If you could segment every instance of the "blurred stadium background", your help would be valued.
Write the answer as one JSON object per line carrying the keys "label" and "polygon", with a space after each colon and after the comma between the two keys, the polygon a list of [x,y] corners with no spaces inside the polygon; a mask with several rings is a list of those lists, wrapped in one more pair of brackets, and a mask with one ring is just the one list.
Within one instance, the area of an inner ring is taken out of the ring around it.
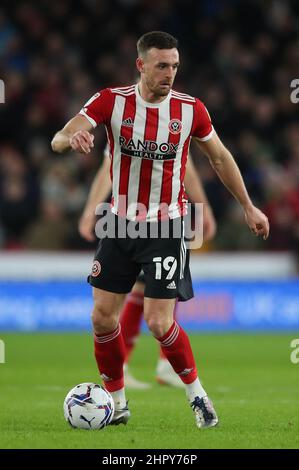
{"label": "blurred stadium background", "polygon": [[[192,263],[196,289],[203,291],[201,301],[186,306],[190,319],[200,326],[236,326],[293,327],[299,327],[299,295],[295,278],[298,272],[299,232],[299,136],[298,106],[290,101],[290,83],[297,75],[299,62],[298,5],[297,1],[183,1],[155,0],[69,1],[59,2],[4,2],[0,12],[0,76],[5,84],[5,103],[0,106],[0,224],[1,328],[36,329],[44,322],[55,329],[54,312],[67,310],[68,325],[89,327],[88,312],[90,292],[84,282],[89,270],[94,247],[79,237],[77,225],[92,179],[101,162],[105,138],[103,128],[97,131],[97,144],[92,156],[54,155],[50,147],[51,138],[96,90],[108,86],[124,85],[135,81],[135,40],[146,31],[154,29],[168,30],[180,40],[182,63],[175,87],[198,96],[206,103],[218,132],[237,160],[252,198],[269,216],[272,234],[266,243],[252,235],[244,223],[242,211],[211,169],[206,158],[195,153],[195,160],[218,223],[216,239],[193,256]],[[61,283],[75,277],[82,290]],[[47,280],[59,280],[59,287],[46,283]],[[52,254],[45,252],[59,252],[57,264]],[[43,296],[39,284],[29,283],[43,280]],[[245,312],[249,309],[257,314],[254,318]],[[50,298],[57,307],[48,307]],[[64,324],[62,312],[59,320]]]}
{"label": "blurred stadium background", "polygon": [[[251,332],[253,341],[241,355],[245,365],[254,350],[258,332],[289,333],[281,342],[278,356],[269,354],[265,368],[271,367],[271,357],[281,361],[281,369],[273,370],[268,385],[275,381],[286,367],[289,371],[289,402],[294,403],[296,365],[290,365],[290,339],[299,335],[299,262],[299,105],[291,102],[291,80],[298,78],[299,50],[299,3],[295,0],[223,0],[113,0],[105,1],[87,0],[51,2],[44,0],[27,2],[3,1],[0,10],[0,77],[5,83],[5,103],[0,105],[0,328],[9,348],[9,331],[27,332],[46,331],[90,331],[91,291],[85,280],[89,272],[95,246],[79,238],[77,225],[92,180],[102,160],[105,137],[103,129],[96,130],[96,147],[90,156],[52,154],[50,143],[53,136],[96,90],[109,86],[127,85],[135,81],[136,39],[147,30],[166,30],[179,38],[182,64],[174,88],[197,96],[206,103],[217,131],[236,159],[253,200],[269,217],[271,227],[270,238],[265,242],[253,236],[245,225],[242,210],[219,181],[206,159],[194,149],[194,159],[217,219],[218,229],[216,238],[192,255],[191,263],[196,297],[179,308],[179,318],[183,326],[195,334],[205,331],[218,332]],[[30,359],[33,363],[39,354],[37,349]],[[274,397],[283,397],[282,386]],[[232,350],[228,362],[239,353]],[[66,375],[67,384],[72,385],[70,375]],[[64,362],[66,372],[71,362]],[[7,371],[7,381],[14,381]],[[18,339],[11,342],[17,347]],[[26,348],[30,343],[22,340]]]}

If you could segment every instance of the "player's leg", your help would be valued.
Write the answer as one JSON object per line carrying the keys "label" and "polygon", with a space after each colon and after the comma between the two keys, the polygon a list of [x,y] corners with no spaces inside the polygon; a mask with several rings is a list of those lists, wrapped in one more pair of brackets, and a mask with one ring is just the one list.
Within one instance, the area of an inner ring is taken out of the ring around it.
{"label": "player's leg", "polygon": [[130,415],[126,405],[123,370],[125,355],[125,346],[121,331],[121,326],[119,322],[120,312],[125,296],[133,287],[140,268],[129,259],[118,240],[110,238],[104,238],[100,242],[96,252],[92,272],[88,279],[93,288],[94,305],[92,315],[92,320],[94,332],[94,347],[96,360],[100,374],[106,388],[112,395],[115,405],[115,413],[111,424],[126,423]]}
{"label": "player's leg", "polygon": [[[185,332],[173,318],[173,312],[175,304],[175,299],[158,299],[145,297],[144,302],[144,315],[149,328],[158,341],[165,356],[171,364],[173,368],[184,384],[193,383],[197,377],[197,372],[195,363],[189,340]],[[198,389],[198,394],[205,396],[204,390]],[[189,400],[193,401],[192,391],[190,391]]]}
{"label": "player's leg", "polygon": [[[95,344],[95,355],[100,373],[106,387],[109,392],[113,392],[117,390],[119,383],[123,388],[123,374],[122,370],[125,354],[125,349],[123,339],[120,333],[121,329],[119,322],[119,316],[120,310],[125,294],[119,294],[110,292],[97,288],[93,288],[93,293],[94,305],[92,313],[92,320]],[[113,349],[113,354],[109,358],[109,354]]]}
{"label": "player's leg", "polygon": [[200,382],[189,338],[183,329],[173,318],[173,312],[176,299],[187,300],[193,296],[192,284],[189,266],[189,258],[183,236],[177,238],[174,234],[178,227],[174,225],[181,223],[180,220],[174,220],[171,234],[167,239],[160,238],[155,240],[148,241],[148,250],[147,263],[143,266],[146,282],[144,304],[144,316],[149,328],[160,344],[164,354],[183,383],[185,388],[188,400],[195,413],[197,427],[201,428],[215,426],[218,422],[218,418],[208,397]]}
{"label": "player's leg", "polygon": [[125,345],[126,354],[124,368],[125,385],[129,388],[136,389],[146,389],[150,388],[150,384],[138,380],[132,375],[128,365],[129,360],[136,343],[136,341],[140,333],[141,324],[143,316],[144,283],[144,279],[142,273],[138,277],[136,282],[132,289],[131,293],[127,297],[121,313],[120,321],[122,329],[122,333]]}
{"label": "player's leg", "polygon": [[[137,339],[140,334],[141,323],[143,318],[143,307],[145,282],[143,273],[141,272],[130,294],[128,294],[121,312],[120,321],[122,329],[122,333],[125,345],[126,353],[124,369],[125,384],[127,388],[138,389],[148,389],[151,385],[135,378],[129,367],[129,361],[136,344]],[[184,386],[164,354],[161,347],[159,347],[159,356],[156,368],[156,379],[159,384],[173,386],[183,388]]]}
{"label": "player's leg", "polygon": [[[184,388],[184,384],[174,370],[172,366],[165,355],[161,346],[159,346],[159,356],[156,368],[156,379],[159,384],[164,385],[172,386],[180,388]],[[174,308],[174,320],[176,320],[177,301]]]}
{"label": "player's leg", "polygon": [[[129,367],[129,362],[131,354],[135,347],[137,338],[140,334],[141,323],[143,316],[143,306],[145,281],[143,272],[141,272],[138,277],[136,282],[131,292],[126,298],[124,306],[122,310],[120,320],[122,329],[122,333],[125,345],[126,353],[124,369],[125,383],[127,388],[138,389],[148,389],[150,384],[140,381],[133,376]],[[184,385],[175,372],[163,352],[161,346],[159,349],[159,356],[156,368],[156,379],[159,384],[173,386],[180,388],[184,388]],[[177,303],[174,312],[174,317],[177,305]]]}
{"label": "player's leg", "polygon": [[159,342],[166,357],[183,383],[189,403],[195,413],[196,423],[199,428],[212,427],[218,423],[218,419],[213,406],[199,380],[196,366],[192,350],[188,336],[179,324],[173,318],[173,311],[175,300],[155,299],[145,297],[144,302],[144,315],[149,328]]}
{"label": "player's leg", "polygon": [[[131,292],[126,298],[124,306],[122,310],[120,320],[122,329],[122,333],[125,343],[126,353],[124,369],[125,383],[126,387],[134,389],[148,389],[150,384],[137,380],[132,374],[129,367],[129,360],[136,344],[136,341],[140,333],[141,324],[143,316],[143,308],[145,281],[144,273],[141,271]],[[159,356],[156,368],[156,379],[159,384],[163,385],[174,386],[180,388],[184,388],[184,385],[173,369],[163,352],[161,346],[159,349]],[[175,305],[174,318],[176,314],[177,303]]]}
{"label": "player's leg", "polygon": [[94,334],[94,349],[97,366],[106,389],[110,392],[113,398],[115,406],[115,412],[112,424],[126,423],[129,417],[129,412],[127,408],[125,393],[123,367],[125,355],[125,347],[121,332],[121,328],[119,322],[120,309],[123,303],[125,294],[119,294],[106,291],[94,287],[93,291],[94,305],[92,315],[92,319]]}
{"label": "player's leg", "polygon": [[140,332],[140,328],[143,315],[144,284],[139,282],[137,281],[133,287],[131,293],[128,294],[123,307],[120,320],[122,328],[123,337],[125,342],[126,354],[125,362],[127,363],[134,348],[135,344]]}

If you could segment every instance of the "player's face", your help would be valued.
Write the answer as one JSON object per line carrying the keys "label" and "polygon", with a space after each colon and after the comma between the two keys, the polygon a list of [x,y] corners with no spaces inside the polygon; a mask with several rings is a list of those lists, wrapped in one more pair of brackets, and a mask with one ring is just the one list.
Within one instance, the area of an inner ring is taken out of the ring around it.
{"label": "player's face", "polygon": [[173,84],[179,64],[179,54],[177,48],[169,49],[162,49],[150,48],[143,58],[137,59],[140,60],[138,68],[141,74],[141,78],[145,83],[150,92],[151,92],[156,96],[166,96],[169,92]]}

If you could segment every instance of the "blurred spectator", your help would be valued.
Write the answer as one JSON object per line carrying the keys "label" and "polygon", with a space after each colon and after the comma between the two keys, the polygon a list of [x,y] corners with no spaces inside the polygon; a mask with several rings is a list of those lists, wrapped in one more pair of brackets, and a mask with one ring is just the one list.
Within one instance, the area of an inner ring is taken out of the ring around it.
{"label": "blurred spectator", "polygon": [[0,156],[0,217],[5,237],[7,241],[7,247],[17,247],[22,245],[22,237],[29,223],[36,217],[37,213],[39,194],[39,189],[33,174],[31,174],[27,165],[21,154],[12,147],[8,146],[1,149]]}
{"label": "blurred spectator", "polygon": [[299,219],[299,194],[298,183],[296,180],[296,176],[288,171],[277,166],[268,171],[266,178],[266,190],[268,194],[268,202],[264,208],[265,212],[269,219],[271,226],[272,235],[269,240],[270,248],[276,250],[280,250],[282,246],[287,246],[293,249],[297,234],[296,230]]}
{"label": "blurred spectator", "polygon": [[25,237],[25,244],[26,248],[34,250],[58,250],[65,249],[68,236],[69,236],[69,225],[64,215],[63,209],[58,203],[51,200],[44,200],[41,209],[41,215],[31,226],[28,230]]}

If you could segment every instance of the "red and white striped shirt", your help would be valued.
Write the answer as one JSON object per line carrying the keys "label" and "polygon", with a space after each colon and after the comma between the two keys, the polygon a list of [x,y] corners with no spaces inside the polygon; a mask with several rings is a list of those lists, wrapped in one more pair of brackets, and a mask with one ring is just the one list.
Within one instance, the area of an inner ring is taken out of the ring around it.
{"label": "red and white striped shirt", "polygon": [[198,99],[172,90],[161,103],[149,103],[143,100],[138,89],[138,84],[126,87],[105,89],[95,94],[85,105],[80,112],[95,127],[101,123],[105,123],[110,149],[111,158],[112,200],[112,211],[131,220],[137,220],[155,221],[161,218],[161,207],[167,207],[167,217],[172,218],[178,217],[185,213],[186,196],[183,184],[190,140],[193,135],[203,141],[207,140],[213,135],[213,129],[209,115],[203,103]]}

